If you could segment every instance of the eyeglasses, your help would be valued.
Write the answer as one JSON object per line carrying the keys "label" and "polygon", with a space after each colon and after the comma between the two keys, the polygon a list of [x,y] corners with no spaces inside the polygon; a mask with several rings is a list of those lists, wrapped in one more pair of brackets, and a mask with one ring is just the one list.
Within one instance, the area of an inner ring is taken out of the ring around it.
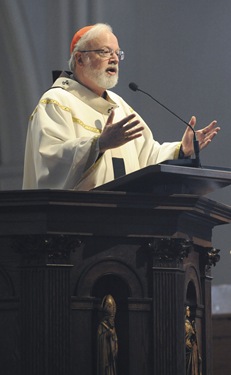
{"label": "eyeglasses", "polygon": [[110,48],[105,49],[89,50],[78,51],[84,53],[93,52],[97,53],[100,57],[108,59],[115,53],[120,61],[124,60],[125,55],[123,50],[116,50],[116,51]]}

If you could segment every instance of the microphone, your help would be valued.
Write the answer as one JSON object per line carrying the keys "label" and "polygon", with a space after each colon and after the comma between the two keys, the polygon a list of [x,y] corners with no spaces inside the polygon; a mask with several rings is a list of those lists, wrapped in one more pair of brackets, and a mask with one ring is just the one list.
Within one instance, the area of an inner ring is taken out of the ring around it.
{"label": "microphone", "polygon": [[150,94],[147,92],[140,89],[136,83],[132,82],[130,83],[129,84],[129,88],[133,91],[139,91],[143,93],[148,96],[158,104],[165,109],[170,113],[181,121],[191,129],[193,133],[193,140],[195,159],[195,166],[197,167],[201,167],[200,159],[199,154],[200,154],[199,143],[197,139],[195,130],[194,129],[189,123],[184,120],[179,116],[163,104],[161,103]]}

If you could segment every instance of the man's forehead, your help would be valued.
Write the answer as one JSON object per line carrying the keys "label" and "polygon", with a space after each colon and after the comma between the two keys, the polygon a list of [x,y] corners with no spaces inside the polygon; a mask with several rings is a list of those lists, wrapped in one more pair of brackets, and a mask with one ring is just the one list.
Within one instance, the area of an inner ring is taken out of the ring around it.
{"label": "man's forehead", "polygon": [[102,33],[98,35],[93,39],[90,40],[87,44],[88,46],[96,48],[94,47],[97,47],[110,46],[111,44],[116,45],[114,44],[118,45],[118,43],[117,39],[113,33],[109,32],[102,32]]}

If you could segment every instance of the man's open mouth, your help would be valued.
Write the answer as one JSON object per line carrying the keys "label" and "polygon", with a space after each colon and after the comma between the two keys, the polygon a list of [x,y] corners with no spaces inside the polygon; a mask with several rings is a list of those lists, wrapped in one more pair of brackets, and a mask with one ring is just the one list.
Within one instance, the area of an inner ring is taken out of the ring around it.
{"label": "man's open mouth", "polygon": [[108,67],[106,70],[107,73],[111,75],[113,75],[117,74],[117,68],[115,67]]}

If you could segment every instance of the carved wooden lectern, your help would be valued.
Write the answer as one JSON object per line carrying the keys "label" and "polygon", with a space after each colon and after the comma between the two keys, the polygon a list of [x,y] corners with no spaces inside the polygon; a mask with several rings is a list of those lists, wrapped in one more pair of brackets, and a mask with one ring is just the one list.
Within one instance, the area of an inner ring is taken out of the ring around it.
{"label": "carved wooden lectern", "polygon": [[186,371],[185,328],[185,307],[189,306],[197,326],[197,340],[203,375],[212,375],[211,334],[211,268],[219,259],[219,250],[213,248],[211,240],[213,227],[231,222],[231,208],[208,199],[202,195],[231,184],[231,172],[212,169],[202,169],[165,165],[164,164],[146,168],[89,192],[44,190],[24,191],[4,191],[0,193],[0,315],[0,360],[4,375],[96,375],[97,347],[97,329],[99,321],[99,308],[103,297],[108,294],[113,295],[117,308],[115,324],[118,340],[118,375],[184,375]]}

